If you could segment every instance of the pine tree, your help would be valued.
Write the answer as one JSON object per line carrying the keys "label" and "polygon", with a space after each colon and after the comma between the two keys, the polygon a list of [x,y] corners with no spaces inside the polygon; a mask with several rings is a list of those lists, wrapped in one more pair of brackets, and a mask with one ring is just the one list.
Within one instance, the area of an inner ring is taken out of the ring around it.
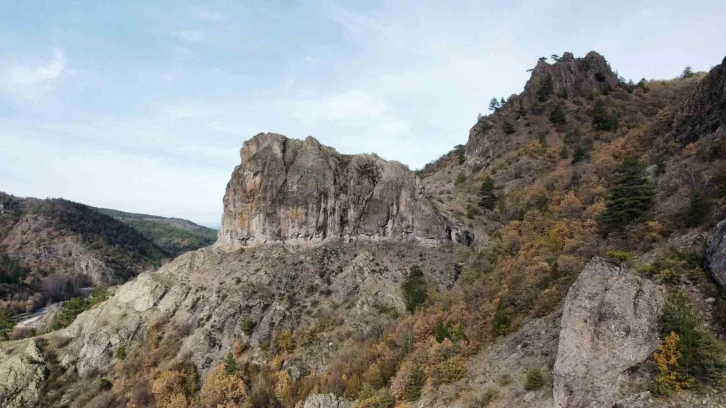
{"label": "pine tree", "polygon": [[638,160],[631,156],[626,156],[623,162],[618,168],[615,182],[610,191],[606,209],[600,214],[599,221],[608,231],[618,229],[630,224],[640,221],[653,204],[655,197],[654,187],[645,175],[644,168]]}
{"label": "pine tree", "polygon": [[501,106],[499,100],[498,102],[497,98],[492,98],[489,105],[489,110],[495,112],[499,110]]}
{"label": "pine tree", "polygon": [[566,113],[563,104],[558,104],[552,111],[549,116],[549,120],[553,125],[560,126],[566,124]]}
{"label": "pine tree", "polygon": [[479,193],[479,206],[486,208],[490,210],[494,208],[497,198],[495,192],[495,186],[494,181],[489,175],[482,184]]}
{"label": "pine tree", "polygon": [[402,287],[406,308],[409,313],[413,313],[421,307],[427,298],[427,291],[426,284],[423,278],[423,272],[418,265],[415,265],[410,268],[410,273],[404,281]]}
{"label": "pine tree", "polygon": [[683,79],[686,79],[691,77],[695,75],[694,74],[690,65],[685,67],[681,75],[682,80]]}
{"label": "pine tree", "polygon": [[618,118],[616,114],[608,112],[605,102],[601,99],[598,99],[593,106],[592,119],[593,128],[598,131],[613,131],[617,129],[618,125]]}
{"label": "pine tree", "polygon": [[710,205],[706,199],[699,191],[696,190],[691,193],[690,198],[688,219],[689,221],[689,225],[693,227],[701,224],[704,220],[710,209]]}
{"label": "pine tree", "polygon": [[237,371],[237,364],[235,359],[231,352],[226,357],[224,361],[224,370],[227,375],[234,375]]}
{"label": "pine tree", "polygon": [[540,102],[545,102],[554,91],[554,84],[552,76],[548,74],[545,78],[540,88],[537,92],[537,97]]}

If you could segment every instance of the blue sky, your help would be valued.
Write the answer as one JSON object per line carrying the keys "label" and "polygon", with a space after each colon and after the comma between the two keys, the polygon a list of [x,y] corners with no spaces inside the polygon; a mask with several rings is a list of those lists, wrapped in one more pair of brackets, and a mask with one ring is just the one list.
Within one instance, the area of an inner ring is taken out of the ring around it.
{"label": "blue sky", "polygon": [[186,218],[207,225],[219,224],[224,189],[234,166],[239,165],[239,149],[245,139],[266,130],[301,139],[309,134],[345,153],[371,152],[419,168],[468,138],[468,130],[492,97],[520,93],[538,57],[570,51],[579,57],[593,49],[603,54],[620,74],[628,79],[676,77],[687,63],[697,70],[707,70],[726,56],[726,2],[613,1],[590,4],[580,1],[525,2],[509,1],[309,1],[219,2],[147,1],[100,2],[82,0],[57,2],[0,0],[0,190],[20,196],[61,197],[97,206]]}

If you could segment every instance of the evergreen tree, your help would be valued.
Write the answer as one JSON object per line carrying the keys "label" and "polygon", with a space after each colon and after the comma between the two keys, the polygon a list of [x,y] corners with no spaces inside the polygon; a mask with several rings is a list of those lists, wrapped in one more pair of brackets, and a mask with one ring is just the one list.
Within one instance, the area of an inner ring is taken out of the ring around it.
{"label": "evergreen tree", "polygon": [[506,103],[505,99],[502,97],[501,96],[500,103],[500,107],[504,107],[504,106]]}
{"label": "evergreen tree", "polygon": [[545,102],[554,91],[554,83],[551,75],[547,74],[540,88],[537,92],[537,97],[540,102]]}
{"label": "evergreen tree", "polygon": [[454,147],[454,149],[458,159],[458,162],[460,165],[465,163],[466,159],[465,150],[465,146],[460,144]]}
{"label": "evergreen tree", "polygon": [[598,99],[593,106],[592,119],[593,128],[598,131],[613,131],[617,129],[618,125],[618,118],[616,114],[608,112],[605,102],[601,99]]}
{"label": "evergreen tree", "polygon": [[704,220],[710,210],[710,206],[708,202],[704,196],[698,191],[694,190],[690,195],[690,199],[688,219],[690,227],[697,226],[701,224]]}
{"label": "evergreen tree", "polygon": [[4,340],[8,338],[8,334],[12,331],[15,326],[15,322],[13,318],[13,312],[8,308],[2,308],[0,311],[0,340]]}
{"label": "evergreen tree", "polygon": [[654,187],[645,175],[644,168],[638,160],[631,156],[626,156],[623,162],[616,171],[616,179],[614,185],[610,188],[609,197],[606,208],[600,215],[599,220],[606,230],[615,230],[636,222],[640,221],[653,204],[655,197]]}
{"label": "evergreen tree", "polygon": [[563,159],[567,159],[569,156],[568,151],[566,145],[563,145],[562,149],[560,153],[560,158]]}
{"label": "evergreen tree", "polygon": [[507,313],[505,309],[503,300],[500,299],[497,305],[495,313],[492,322],[494,335],[498,335],[505,334],[510,325],[511,320]]}
{"label": "evergreen tree", "polygon": [[508,135],[512,134],[516,132],[516,130],[512,124],[510,122],[506,121],[505,121],[502,128],[503,132]]}
{"label": "evergreen tree", "polygon": [[551,57],[552,60],[556,62],[558,62],[560,58],[557,54],[552,54]]}
{"label": "evergreen tree", "polygon": [[685,67],[681,75],[682,80],[683,79],[686,79],[691,77],[695,75],[694,74],[690,65]]}
{"label": "evergreen tree", "polygon": [[549,121],[556,126],[561,126],[566,124],[566,113],[563,104],[558,104],[552,111],[549,118]]}
{"label": "evergreen tree", "polygon": [[588,159],[590,156],[589,152],[581,145],[576,146],[576,147],[573,152],[572,159],[572,164],[575,164],[581,161]]}
{"label": "evergreen tree", "polygon": [[237,364],[235,359],[232,353],[228,353],[224,361],[224,370],[227,375],[234,375],[237,371]]}
{"label": "evergreen tree", "polygon": [[489,105],[489,110],[495,112],[499,110],[501,106],[499,100],[498,102],[497,98],[492,98]]}
{"label": "evergreen tree", "polygon": [[482,184],[479,193],[479,206],[492,210],[496,203],[497,198],[495,192],[495,186],[494,181],[489,175]]}
{"label": "evergreen tree", "polygon": [[410,270],[409,274],[405,280],[402,286],[406,308],[409,313],[413,313],[421,307],[426,300],[427,294],[426,284],[423,278],[423,273],[421,269],[418,265],[414,265]]}

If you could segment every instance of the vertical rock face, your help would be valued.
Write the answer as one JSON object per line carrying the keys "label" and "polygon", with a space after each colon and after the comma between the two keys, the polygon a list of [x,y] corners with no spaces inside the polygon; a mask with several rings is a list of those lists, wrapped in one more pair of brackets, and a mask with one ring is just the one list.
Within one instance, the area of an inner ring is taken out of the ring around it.
{"label": "vertical rock face", "polygon": [[598,258],[594,258],[588,264],[568,292],[562,318],[557,358],[554,368],[554,400],[556,408],[609,407],[615,403],[619,387],[626,381],[624,375],[625,371],[647,359],[657,348],[660,343],[657,324],[664,302],[663,295],[655,284],[635,276]]}
{"label": "vertical rock face", "polygon": [[709,241],[705,258],[705,269],[722,290],[726,290],[726,220],[723,220],[718,224],[714,235]]}
{"label": "vertical rock face", "polygon": [[673,127],[667,137],[683,144],[694,142],[704,135],[715,132],[720,129],[726,130],[726,57],[723,62],[715,67],[698,83],[693,91],[673,114]]}
{"label": "vertical rock face", "polygon": [[442,215],[424,195],[420,181],[414,173],[401,163],[384,161],[376,155],[343,155],[310,137],[302,141],[288,138],[278,134],[268,133],[257,135],[243,145],[241,152],[241,164],[234,171],[224,198],[224,210],[217,245],[226,248],[234,248],[278,242],[292,244],[304,244],[336,239],[350,240],[361,239],[380,240],[384,239],[415,240],[431,244],[451,240],[465,242],[471,239]]}

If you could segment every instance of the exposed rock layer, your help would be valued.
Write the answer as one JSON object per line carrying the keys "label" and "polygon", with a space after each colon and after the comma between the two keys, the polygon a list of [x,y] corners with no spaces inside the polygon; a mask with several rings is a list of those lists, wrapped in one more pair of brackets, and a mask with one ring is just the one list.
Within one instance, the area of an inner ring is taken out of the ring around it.
{"label": "exposed rock layer", "polygon": [[726,220],[722,220],[717,226],[713,236],[709,241],[705,257],[705,264],[706,270],[714,280],[722,289],[726,290]]}
{"label": "exposed rock layer", "polygon": [[339,239],[347,241],[361,239],[379,240],[390,239],[437,243],[449,240],[470,243],[471,239],[438,211],[432,202],[426,198],[420,181],[414,173],[401,163],[386,161],[375,155],[343,155],[310,137],[302,141],[288,138],[278,134],[269,133],[257,135],[243,145],[241,152],[241,165],[236,168],[228,185],[224,199],[224,210],[218,242],[219,247],[234,248],[279,242],[291,244],[308,243]]}
{"label": "exposed rock layer", "polygon": [[569,290],[563,312],[557,358],[554,368],[554,404],[555,408],[610,407],[617,401],[619,388],[627,383],[625,371],[646,360],[657,348],[660,343],[658,335],[657,324],[664,302],[663,295],[655,284],[633,275],[621,268],[612,265],[599,258],[593,258]]}
{"label": "exposed rock layer", "polygon": [[668,137],[685,144],[694,142],[703,136],[721,130],[726,130],[726,57],[723,62],[712,69],[705,78],[699,81],[692,93],[688,96],[673,114],[673,124]]}

